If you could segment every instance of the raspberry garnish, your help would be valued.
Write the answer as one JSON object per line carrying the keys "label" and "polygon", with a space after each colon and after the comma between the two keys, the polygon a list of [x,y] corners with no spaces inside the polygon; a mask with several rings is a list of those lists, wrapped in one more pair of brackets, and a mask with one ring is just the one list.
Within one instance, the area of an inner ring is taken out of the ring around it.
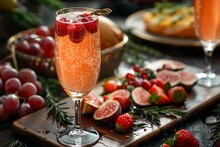
{"label": "raspberry garnish", "polygon": [[91,33],[94,33],[98,31],[98,19],[94,20],[94,18],[89,14],[85,13],[79,16],[81,16],[81,22],[86,22],[84,24],[87,31]]}
{"label": "raspberry garnish", "polygon": [[70,24],[67,28],[67,29],[69,36],[70,40],[75,43],[79,43],[83,41],[85,34],[85,28],[83,24],[79,23],[74,23]]}
{"label": "raspberry garnish", "polygon": [[56,25],[55,29],[56,27],[56,32],[58,36],[64,36],[68,34],[67,29],[67,28],[69,24],[64,22],[69,22],[71,21],[66,18],[61,18],[58,20],[56,20],[55,25]]}

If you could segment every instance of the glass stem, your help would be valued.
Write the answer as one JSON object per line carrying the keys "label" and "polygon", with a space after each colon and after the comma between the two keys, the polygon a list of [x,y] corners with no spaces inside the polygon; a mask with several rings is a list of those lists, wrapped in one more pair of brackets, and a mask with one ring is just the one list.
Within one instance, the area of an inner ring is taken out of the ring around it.
{"label": "glass stem", "polygon": [[205,58],[205,62],[206,66],[205,71],[207,74],[211,74],[212,72],[212,57],[214,49],[216,45],[215,43],[207,43],[209,44],[204,44],[204,48]]}
{"label": "glass stem", "polygon": [[75,100],[75,123],[74,127],[77,129],[81,129],[81,101],[82,100],[79,99]]}
{"label": "glass stem", "polygon": [[211,73],[212,71],[212,57],[213,51],[205,50],[205,58],[206,68],[205,69],[207,74]]}

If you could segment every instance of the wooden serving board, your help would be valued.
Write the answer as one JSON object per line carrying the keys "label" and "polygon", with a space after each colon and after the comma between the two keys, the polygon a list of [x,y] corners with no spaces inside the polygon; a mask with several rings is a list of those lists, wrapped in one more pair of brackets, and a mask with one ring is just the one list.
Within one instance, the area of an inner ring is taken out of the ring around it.
{"label": "wooden serving board", "polygon": [[[161,122],[161,126],[155,126],[143,128],[138,129],[126,134],[119,134],[108,128],[104,126],[98,125],[95,122],[92,117],[82,116],[82,123],[86,126],[94,127],[101,135],[100,139],[94,146],[98,147],[107,146],[113,147],[124,146],[136,146],[142,143],[147,141],[163,132],[172,128],[177,124],[186,120],[180,117],[176,118],[170,118],[162,117],[160,118]],[[56,136],[58,131],[64,129],[62,128],[58,129],[57,125],[54,122],[53,124],[51,119],[47,119],[47,112],[45,108],[36,112],[14,121],[13,126],[14,132],[23,137],[30,140],[38,145],[47,147],[48,146],[52,147],[53,146],[63,146],[57,141]],[[188,117],[191,117],[203,110],[214,104],[220,100],[220,86],[216,87],[208,88],[197,85],[195,85],[192,90],[189,94],[185,106],[188,113]],[[102,83],[101,81],[93,90],[99,95],[102,91],[101,85]],[[199,70],[194,67],[187,66],[186,69],[190,71],[195,72]],[[73,105],[72,100],[67,98],[63,100],[69,103],[68,104],[72,109]],[[72,115],[74,114],[72,110],[69,109],[68,112]]]}

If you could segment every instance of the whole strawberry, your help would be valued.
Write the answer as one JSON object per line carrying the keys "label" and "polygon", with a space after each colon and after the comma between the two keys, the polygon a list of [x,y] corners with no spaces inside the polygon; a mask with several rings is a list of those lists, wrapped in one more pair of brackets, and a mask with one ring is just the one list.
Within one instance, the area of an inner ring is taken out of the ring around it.
{"label": "whole strawberry", "polygon": [[163,147],[199,147],[199,142],[195,136],[189,131],[184,129],[180,130],[174,135],[174,138],[168,138],[164,144],[163,143]]}
{"label": "whole strawberry", "polygon": [[175,143],[176,147],[199,147],[199,142],[191,132],[187,130],[181,129],[183,130],[179,130],[176,134],[176,136]]}
{"label": "whole strawberry", "polygon": [[133,127],[134,119],[133,115],[132,115],[128,113],[123,113],[125,114],[121,114],[120,117],[119,115],[115,122],[115,129],[117,132],[124,133],[126,132]]}
{"label": "whole strawberry", "polygon": [[182,104],[185,100],[186,102],[187,94],[183,86],[174,86],[176,87],[172,87],[168,92],[168,96],[171,101],[176,104]]}

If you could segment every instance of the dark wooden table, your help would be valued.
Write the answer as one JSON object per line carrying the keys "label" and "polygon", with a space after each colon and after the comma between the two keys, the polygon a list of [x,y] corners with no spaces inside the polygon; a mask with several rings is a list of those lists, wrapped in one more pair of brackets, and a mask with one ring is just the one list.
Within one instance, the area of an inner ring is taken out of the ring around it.
{"label": "dark wooden table", "polygon": [[[176,130],[183,129],[187,129],[191,131],[199,140],[202,147],[211,147],[212,143],[209,139],[211,135],[211,129],[210,131],[211,126],[204,123],[207,116],[213,115],[212,110],[217,106],[215,105],[203,111],[192,118],[187,119],[184,123],[176,126],[172,129],[167,132],[160,135],[158,137],[147,142],[143,142],[140,146],[153,147],[159,147],[164,141],[168,137],[172,136]],[[154,48],[163,53],[162,58],[168,58],[175,59],[183,62],[186,64],[202,68],[204,67],[204,57],[203,53],[202,48],[187,47],[183,49],[182,47],[178,47],[162,45],[150,42],[140,41],[140,44],[145,44]],[[15,139],[19,139],[26,143],[27,145],[32,147],[37,145],[21,137],[16,135],[12,130],[10,126],[10,122],[8,123],[0,123],[0,146],[1,146]],[[214,53],[213,64],[213,68],[217,74],[220,74],[220,48],[218,47]],[[77,6],[85,6],[97,8],[101,5],[96,1],[83,2],[78,1],[76,2],[67,2],[68,5]],[[124,27],[124,23],[126,16],[118,16],[114,15],[109,17],[114,21],[123,29]],[[5,40],[1,43],[0,54],[0,58],[2,58],[8,54],[8,52],[5,48]],[[44,18],[44,25],[52,25],[51,19]],[[44,17],[49,15],[41,15]],[[52,12],[45,12],[48,13],[54,13]],[[146,52],[142,54],[147,54]]]}

